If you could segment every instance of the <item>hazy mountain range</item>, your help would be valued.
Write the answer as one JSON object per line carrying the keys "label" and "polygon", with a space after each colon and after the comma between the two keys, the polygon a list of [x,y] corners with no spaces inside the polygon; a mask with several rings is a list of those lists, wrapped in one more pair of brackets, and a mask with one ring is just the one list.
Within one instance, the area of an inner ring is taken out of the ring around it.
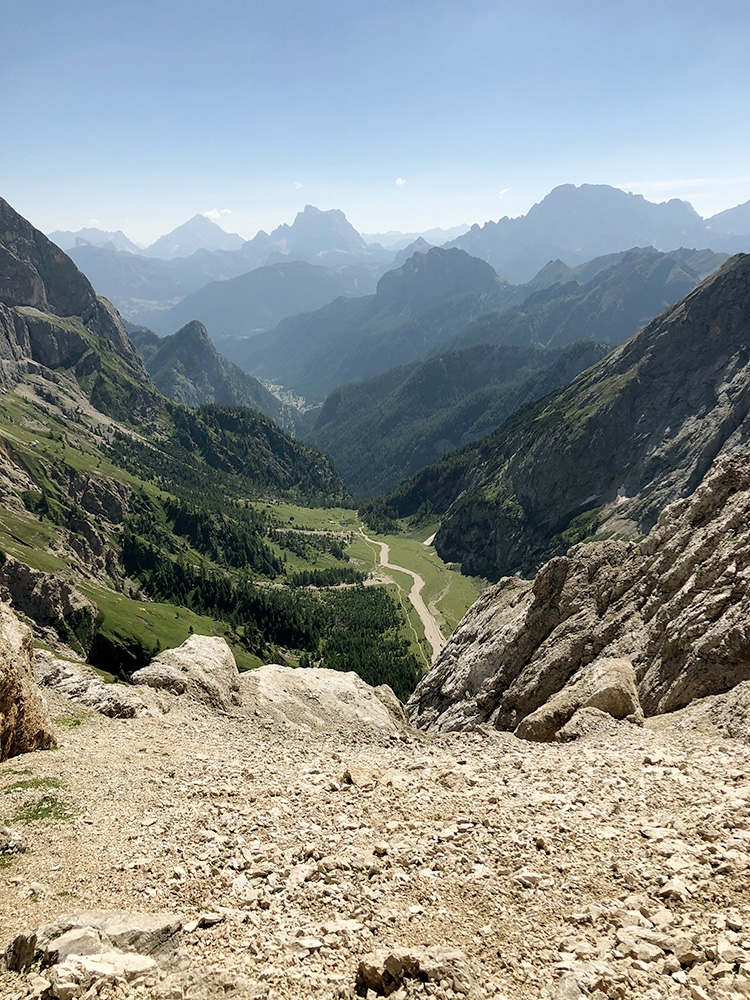
{"label": "hazy mountain range", "polygon": [[487,342],[560,347],[585,338],[619,344],[663,309],[691,290],[700,280],[723,262],[724,255],[681,250],[667,255],[650,248],[611,255],[578,269],[557,262],[542,271],[529,286],[514,286],[497,276],[488,264],[457,249],[432,248],[428,253],[416,253],[402,266],[383,275],[373,296],[336,300],[316,311],[283,319],[277,327],[258,336],[216,339],[219,350],[245,370],[282,384],[310,401],[320,401],[338,385],[377,376],[396,366],[413,363],[431,354]]}
{"label": "hazy mountain range", "polygon": [[681,247],[708,248],[729,253],[750,249],[750,228],[744,206],[730,210],[729,217],[703,220],[688,202],[676,199],[656,204],[636,195],[605,185],[580,185],[565,184],[556,188],[523,216],[476,225],[450,244],[490,262],[499,274],[514,282],[529,281],[548,260],[560,258],[569,264],[576,264],[597,256],[636,246],[651,246],[666,252]]}
{"label": "hazy mountain range", "polygon": [[[357,294],[372,294],[380,274],[404,261],[395,256],[420,238],[429,244],[449,243],[489,262],[500,276],[514,283],[528,282],[551,259],[574,265],[605,254],[643,245],[667,251],[680,247],[707,248],[728,253],[750,249],[750,222],[748,205],[738,206],[704,221],[687,202],[675,200],[658,204],[605,185],[564,185],[555,189],[524,216],[474,226],[458,236],[449,230],[429,230],[419,234],[380,234],[390,247],[367,242],[338,210],[322,211],[307,205],[291,225],[281,225],[268,234],[262,231],[244,243],[236,234],[227,234],[206,216],[196,216],[147,248],[138,248],[122,234],[91,229],[53,234],[97,288],[132,322],[155,325],[154,317],[212,281],[226,280],[268,264],[300,260],[328,267],[359,266]],[[203,316],[179,317],[185,321]]]}

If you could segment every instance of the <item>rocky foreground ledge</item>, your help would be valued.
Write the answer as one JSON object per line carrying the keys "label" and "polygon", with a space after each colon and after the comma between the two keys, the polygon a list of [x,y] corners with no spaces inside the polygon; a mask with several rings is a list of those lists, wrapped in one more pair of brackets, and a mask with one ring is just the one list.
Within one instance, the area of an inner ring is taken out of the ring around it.
{"label": "rocky foreground ledge", "polygon": [[[7,826],[0,883],[0,947],[8,950],[7,971],[0,973],[0,996],[8,1000],[35,997],[173,1000],[379,996],[428,998],[682,998],[750,998],[750,745],[717,735],[710,722],[713,700],[638,727],[588,709],[575,742],[540,744],[484,728],[473,733],[425,734],[394,726],[384,730],[358,716],[318,724],[310,714],[269,719],[252,706],[218,714],[204,705],[163,693],[164,714],[109,719],[47,690],[59,749],[22,755],[0,765],[0,825]],[[166,945],[143,954],[117,928],[162,920]]]}

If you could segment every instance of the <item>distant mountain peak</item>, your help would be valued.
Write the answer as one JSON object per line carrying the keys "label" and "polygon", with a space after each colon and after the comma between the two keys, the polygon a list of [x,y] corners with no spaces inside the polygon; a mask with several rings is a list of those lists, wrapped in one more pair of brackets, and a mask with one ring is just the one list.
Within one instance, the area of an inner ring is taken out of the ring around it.
{"label": "distant mountain peak", "polygon": [[182,224],[158,239],[142,252],[147,256],[169,259],[177,257],[188,257],[200,249],[234,251],[239,249],[246,242],[237,233],[228,233],[205,215],[198,213]]}

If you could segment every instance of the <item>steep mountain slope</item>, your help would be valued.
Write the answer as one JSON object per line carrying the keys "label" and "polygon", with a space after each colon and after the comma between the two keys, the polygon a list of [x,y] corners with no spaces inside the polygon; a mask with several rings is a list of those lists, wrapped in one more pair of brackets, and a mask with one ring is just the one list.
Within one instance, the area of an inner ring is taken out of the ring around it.
{"label": "steep mountain slope", "polygon": [[66,369],[78,388],[103,412],[118,419],[150,418],[158,407],[156,394],[116,312],[106,301],[97,298],[90,284],[63,252],[0,199],[0,377],[7,388],[12,388],[28,373],[34,372],[33,362],[47,369]]}
{"label": "steep mountain slope", "polygon": [[144,255],[168,260],[177,257],[188,257],[199,250],[217,251],[235,251],[240,249],[246,241],[237,234],[225,232],[222,228],[204,215],[196,214],[192,218],[169,233],[162,236],[142,251]]}
{"label": "steep mountain slope", "polygon": [[368,336],[400,326],[413,316],[449,299],[468,294],[490,294],[504,284],[488,265],[460,251],[434,248],[425,254],[415,254],[401,267],[385,274],[379,281],[375,295],[349,300],[340,298],[317,311],[285,320],[272,330],[248,340],[221,340],[220,350],[246,370],[271,378],[308,397],[321,399],[338,384],[379,373],[404,360],[413,360],[414,353],[407,358],[369,354],[353,363],[349,360]]}
{"label": "steep mountain slope", "polygon": [[692,493],[717,455],[742,447],[750,433],[750,355],[746,336],[750,323],[750,255],[736,255],[684,299],[564,389],[518,413],[482,442],[465,447],[411,478],[374,510],[374,516],[413,515],[426,500],[445,515],[435,543],[443,558],[461,562],[465,571],[497,579],[504,574],[535,569],[542,561],[592,532],[632,534],[648,530],[665,504]]}
{"label": "steep mountain slope", "polygon": [[533,583],[508,578],[485,593],[465,618],[410,700],[410,720],[423,728],[464,729],[485,722],[525,738],[546,741],[575,734],[575,714],[581,707],[639,721],[642,717],[674,711],[696,699],[724,692],[750,678],[750,638],[746,626],[750,603],[750,453],[745,451],[718,459],[694,494],[667,507],[648,536],[641,543],[609,541],[580,544],[541,568]]}
{"label": "steep mountain slope", "polygon": [[169,333],[194,319],[201,321],[210,331],[216,341],[224,337],[245,336],[274,327],[286,317],[320,308],[340,296],[353,297],[373,293],[377,278],[368,266],[344,265],[337,268],[328,268],[297,260],[260,267],[236,277],[210,283],[188,295],[172,308],[152,314],[153,328],[163,334]]}
{"label": "steep mountain slope", "polygon": [[[615,345],[621,343],[663,310],[679,300],[726,260],[726,255],[703,251],[680,250],[667,254],[648,248],[636,249],[616,255],[611,265],[598,269],[597,264],[608,259],[601,258],[575,268],[569,268],[557,262],[544,268],[531,284],[539,289],[518,305],[502,312],[498,311],[479,318],[435,349],[459,348],[477,343],[510,343],[560,347],[580,339],[596,339]],[[551,277],[558,277],[558,282],[541,287]]]}
{"label": "steep mountain slope", "polygon": [[357,496],[368,496],[394,488],[405,477],[457,447],[490,433],[521,405],[548,394],[599,360],[609,348],[590,342],[559,350],[511,346],[481,345],[443,354],[410,366],[393,369],[376,378],[338,388],[327,399],[314,425],[305,437],[331,454],[344,481]]}
{"label": "steep mountain slope", "polygon": [[750,235],[750,201],[742,204],[719,213],[706,220],[707,225],[716,233],[731,235]]}
{"label": "steep mountain slope", "polygon": [[228,361],[217,352],[204,327],[200,322],[192,321],[171,336],[163,338],[144,328],[131,328],[130,336],[157,388],[168,397],[189,407],[196,407],[208,404],[223,406],[246,406],[257,410],[269,417],[286,430],[294,430],[298,411],[284,405],[257,380]]}
{"label": "steep mountain slope", "polygon": [[636,246],[653,246],[660,250],[670,250],[681,246],[708,247],[717,251],[732,252],[750,249],[746,240],[728,237],[710,227],[695,211],[689,203],[674,199],[666,203],[654,204],[643,198],[606,185],[583,184],[579,188],[567,183],[556,188],[524,216],[473,226],[470,231],[450,244],[488,261],[505,278],[514,282],[528,281],[547,261],[560,257],[569,264],[576,264],[596,256]]}

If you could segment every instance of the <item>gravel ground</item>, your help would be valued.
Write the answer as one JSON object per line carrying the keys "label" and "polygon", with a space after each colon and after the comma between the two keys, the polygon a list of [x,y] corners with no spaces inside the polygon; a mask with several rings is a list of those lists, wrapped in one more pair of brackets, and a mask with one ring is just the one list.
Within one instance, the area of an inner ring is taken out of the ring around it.
{"label": "gravel ground", "polygon": [[[65,913],[93,909],[175,913],[186,920],[177,961],[125,983],[102,979],[72,995],[196,1000],[203,997],[335,998],[353,996],[358,970],[365,956],[381,948],[402,956],[411,949],[443,947],[460,950],[463,972],[455,977],[405,979],[393,996],[520,998],[633,997],[750,998],[750,746],[691,726],[685,714],[640,728],[624,723],[594,724],[588,736],[566,745],[533,744],[493,731],[442,735],[386,734],[361,727],[321,734],[260,718],[216,714],[177,699],[166,716],[116,720],[74,709],[53,693],[52,710],[69,723],[58,725],[59,749],[17,757],[0,766],[0,822],[28,838],[27,852],[0,857],[0,945]],[[50,983],[33,968],[29,974],[0,973],[0,995],[6,999],[45,995]],[[24,810],[46,807],[64,814],[23,823]]]}

